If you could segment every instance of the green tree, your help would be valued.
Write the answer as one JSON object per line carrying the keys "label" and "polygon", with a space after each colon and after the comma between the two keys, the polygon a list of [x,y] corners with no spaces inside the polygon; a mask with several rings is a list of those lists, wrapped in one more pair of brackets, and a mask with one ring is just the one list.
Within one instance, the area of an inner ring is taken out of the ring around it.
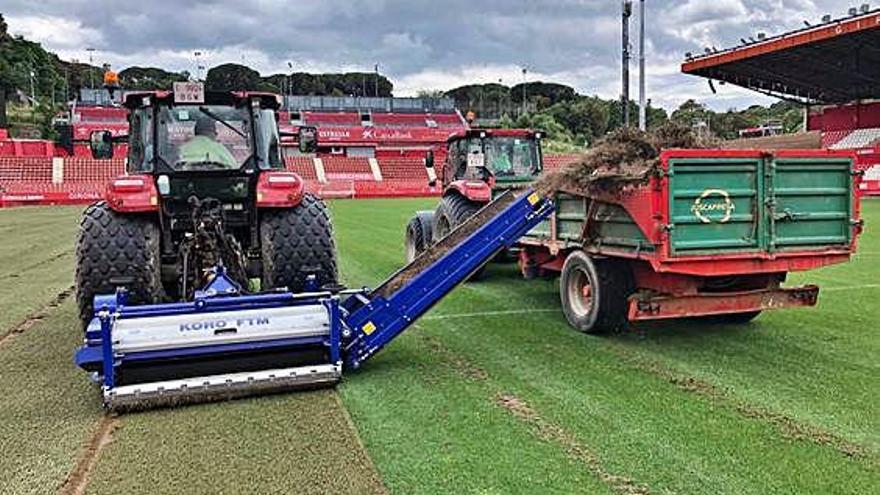
{"label": "green tree", "polygon": [[537,82],[520,83],[510,88],[510,94],[512,102],[522,104],[524,94],[528,102],[538,102],[538,109],[545,108],[560,102],[572,100],[578,96],[573,87],[561,84],[537,81]]}
{"label": "green tree", "polygon": [[213,91],[259,91],[264,89],[264,84],[258,72],[248,67],[239,64],[227,63],[209,69],[206,76],[205,85],[205,89]]}
{"label": "green tree", "polygon": [[419,90],[416,95],[419,98],[441,98],[444,96],[444,92],[441,90]]}
{"label": "green tree", "polygon": [[166,71],[160,68],[150,67],[135,67],[137,66],[124,69],[118,73],[121,86],[125,89],[150,90],[158,89],[163,90],[171,89],[174,82],[179,82],[189,80],[189,73],[184,71],[179,73],[171,72]]}

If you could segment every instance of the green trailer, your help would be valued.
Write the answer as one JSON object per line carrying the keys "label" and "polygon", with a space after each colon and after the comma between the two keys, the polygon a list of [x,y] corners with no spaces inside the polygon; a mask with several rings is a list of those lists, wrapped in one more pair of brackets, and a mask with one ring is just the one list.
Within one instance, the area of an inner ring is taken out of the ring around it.
{"label": "green trailer", "polygon": [[861,177],[854,170],[852,153],[821,150],[792,150],[769,152],[749,150],[665,150],[658,171],[642,184],[630,185],[614,191],[591,193],[557,192],[555,198],[556,213],[521,240],[520,267],[526,278],[561,273],[560,292],[563,309],[571,326],[586,332],[612,330],[632,321],[704,316],[726,321],[749,321],[765,310],[816,304],[818,286],[782,287],[788,272],[806,270],[847,261],[855,250],[862,223],[859,217],[858,183]]}

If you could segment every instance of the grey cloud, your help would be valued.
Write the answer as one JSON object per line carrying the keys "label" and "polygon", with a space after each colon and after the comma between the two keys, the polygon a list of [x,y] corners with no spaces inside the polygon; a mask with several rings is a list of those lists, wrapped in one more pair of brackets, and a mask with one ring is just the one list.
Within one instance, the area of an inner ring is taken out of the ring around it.
{"label": "grey cloud", "polygon": [[[105,46],[96,47],[117,59],[150,65],[144,54],[201,50],[227,53],[239,50],[262,54],[279,71],[288,59],[305,66],[358,66],[366,69],[377,63],[395,79],[430,71],[455,72],[470,66],[513,66],[525,64],[533,73],[558,75],[583,82],[576,86],[585,91],[604,90],[604,96],[615,87],[619,50],[619,0],[451,0],[447,1],[381,0],[358,1],[332,0],[291,2],[263,0],[249,4],[236,0],[199,1],[167,0],[124,2],[109,0],[46,0],[42,1],[4,0],[2,9],[13,21],[16,16],[49,16],[78,21],[84,27],[100,34]],[[771,33],[800,26],[802,19],[816,19],[823,12],[844,14],[840,1],[831,0],[646,0],[650,14],[648,19],[651,53],[656,59],[680,61],[685,51],[699,51],[707,41],[720,47],[736,44],[740,38],[761,30]],[[657,102],[702,95],[702,81],[664,71],[650,80]],[[676,88],[673,95],[666,88]]]}

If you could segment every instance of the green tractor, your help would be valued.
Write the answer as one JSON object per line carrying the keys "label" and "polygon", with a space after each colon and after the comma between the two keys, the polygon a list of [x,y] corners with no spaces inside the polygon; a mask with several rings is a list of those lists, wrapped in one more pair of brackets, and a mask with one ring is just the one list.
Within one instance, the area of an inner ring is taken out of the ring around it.
{"label": "green tractor", "polygon": [[[76,244],[76,296],[84,327],[94,315],[93,296],[125,288],[131,305],[188,300],[214,276],[213,267],[220,266],[245,291],[258,284],[261,291],[279,288],[300,291],[337,284],[337,265],[330,213],[322,200],[305,191],[301,177],[284,169],[276,115],[281,99],[271,93],[205,92],[199,83],[184,83],[174,90],[129,94],[123,103],[129,110],[129,135],[113,137],[109,131],[93,131],[90,142],[93,159],[111,159],[116,141],[127,142],[126,174],[108,182],[104,200],[87,207],[82,217]],[[311,152],[317,147],[315,129],[301,129],[298,134],[300,151]]]}
{"label": "green tractor", "polygon": [[[406,226],[405,249],[407,261],[411,261],[426,249],[453,230],[502,192],[527,187],[536,180],[543,170],[543,159],[541,149],[541,132],[525,129],[470,129],[453,134],[446,141],[446,155],[441,176],[444,193],[435,211],[418,211]],[[433,186],[437,179],[433,153],[429,151],[424,163]]]}

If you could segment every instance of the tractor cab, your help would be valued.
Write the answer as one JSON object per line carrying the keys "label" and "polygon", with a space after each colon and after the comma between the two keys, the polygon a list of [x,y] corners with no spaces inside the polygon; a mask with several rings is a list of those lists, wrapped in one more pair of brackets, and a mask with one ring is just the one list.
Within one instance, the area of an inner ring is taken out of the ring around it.
{"label": "tractor cab", "polygon": [[541,133],[533,130],[511,129],[471,129],[451,135],[447,141],[447,155],[442,176],[444,187],[461,180],[485,182],[493,189],[506,189],[534,181],[540,174],[543,168],[540,142]]}
{"label": "tractor cab", "polygon": [[[92,132],[90,143],[94,159],[112,159],[115,141],[128,143],[126,174],[110,181],[96,215],[112,216],[118,223],[147,221],[158,230],[154,265],[160,268],[160,273],[148,275],[127,273],[115,279],[161,280],[162,290],[142,290],[153,297],[157,292],[183,301],[192,298],[195,288],[206,284],[211,267],[221,263],[229,276],[245,289],[253,279],[261,278],[263,286],[303,287],[310,274],[322,285],[335,283],[336,278],[329,222],[305,243],[326,246],[316,251],[321,259],[316,261],[302,253],[302,264],[289,261],[299,255],[288,251],[299,245],[290,243],[290,229],[326,211],[322,202],[305,191],[303,180],[296,174],[286,170],[281,153],[281,139],[276,114],[282,100],[277,95],[266,93],[231,92],[205,92],[201,82],[183,82],[174,84],[174,90],[128,94],[123,105],[128,109],[129,135],[116,137],[106,130]],[[316,147],[316,133],[301,127],[298,132],[283,136],[298,138],[300,149],[307,151]],[[88,280],[88,287],[106,285],[113,276],[104,266],[101,280]],[[91,292],[80,299],[84,319],[90,316]]]}

